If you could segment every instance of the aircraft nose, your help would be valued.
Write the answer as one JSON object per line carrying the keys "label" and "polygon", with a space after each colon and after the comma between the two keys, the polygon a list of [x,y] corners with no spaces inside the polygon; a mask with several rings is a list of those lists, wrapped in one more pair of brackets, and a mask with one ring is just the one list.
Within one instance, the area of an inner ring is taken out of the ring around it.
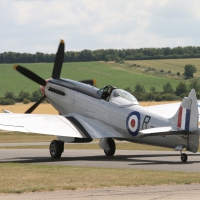
{"label": "aircraft nose", "polygon": [[45,85],[40,85],[40,89],[44,96],[45,94],[45,88],[47,84],[47,83],[50,79],[51,78],[44,80],[46,81]]}

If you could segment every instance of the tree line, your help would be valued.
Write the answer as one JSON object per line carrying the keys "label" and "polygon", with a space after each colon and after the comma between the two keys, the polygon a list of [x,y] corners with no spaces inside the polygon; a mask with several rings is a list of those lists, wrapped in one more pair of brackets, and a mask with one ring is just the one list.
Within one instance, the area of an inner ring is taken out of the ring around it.
{"label": "tree line", "polygon": [[187,86],[185,82],[186,81],[180,81],[175,90],[169,82],[163,85],[163,91],[157,91],[155,87],[152,86],[150,89],[150,92],[146,92],[146,91],[145,87],[141,84],[136,84],[133,90],[129,87],[125,88],[125,90],[129,92],[135,96],[138,101],[170,101],[179,100],[183,98],[188,95],[191,89],[195,89],[197,96],[197,98],[200,98],[200,84],[197,79],[191,79],[190,84]]}
{"label": "tree line", "polygon": [[[178,100],[183,97],[188,96],[189,92],[191,89],[195,89],[197,96],[197,98],[200,98],[200,84],[197,79],[191,79],[189,86],[188,87],[184,81],[180,81],[175,90],[169,82],[163,85],[163,91],[157,91],[155,87],[152,86],[150,89],[150,92],[146,92],[146,91],[145,87],[141,84],[136,84],[133,90],[129,87],[128,87],[124,89],[134,95],[137,99],[139,101],[171,101]],[[12,105],[16,103],[17,102],[24,102],[22,103],[27,104],[30,102],[35,102],[39,100],[42,96],[41,90],[37,90],[31,93],[30,92],[26,92],[22,90],[17,96],[12,92],[6,92],[4,96],[0,98],[0,105]]]}
{"label": "tree line", "polygon": [[[164,59],[170,59],[193,58],[200,58],[200,47],[188,46],[186,47],[179,47],[171,48],[167,47],[163,48],[151,48],[129,49],[107,49],[91,50],[73,51],[69,51],[65,52],[64,58],[64,62],[76,62],[99,61],[113,61],[120,62],[126,60],[141,60]],[[0,63],[32,63],[45,62],[49,63],[50,62],[54,62],[55,54],[47,54],[39,52],[35,53],[36,54],[24,53],[9,52],[5,52],[0,54]]]}
{"label": "tree line", "polygon": [[37,101],[43,96],[40,90],[33,91],[32,93],[28,92],[22,90],[17,96],[12,92],[6,92],[3,97],[0,98],[0,105],[13,105],[17,102],[24,102],[22,103],[27,104],[31,102],[35,102]]}

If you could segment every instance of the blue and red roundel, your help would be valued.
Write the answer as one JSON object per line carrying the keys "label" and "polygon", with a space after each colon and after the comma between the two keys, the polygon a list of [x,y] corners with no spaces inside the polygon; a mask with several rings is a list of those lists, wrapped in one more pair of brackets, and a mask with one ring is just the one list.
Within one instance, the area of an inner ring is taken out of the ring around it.
{"label": "blue and red roundel", "polygon": [[126,124],[128,132],[133,136],[136,136],[138,134],[140,126],[140,113],[136,111],[132,112],[128,115],[128,116],[126,120]]}

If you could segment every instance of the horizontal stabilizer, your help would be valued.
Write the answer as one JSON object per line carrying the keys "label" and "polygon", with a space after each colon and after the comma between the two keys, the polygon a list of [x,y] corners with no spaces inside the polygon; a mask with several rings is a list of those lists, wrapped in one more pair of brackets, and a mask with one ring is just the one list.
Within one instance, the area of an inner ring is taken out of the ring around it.
{"label": "horizontal stabilizer", "polygon": [[161,127],[155,128],[151,128],[139,131],[138,135],[136,136],[140,138],[151,136],[158,136],[173,135],[183,135],[187,134],[187,131],[185,130],[183,130],[177,127],[168,126],[166,127]]}

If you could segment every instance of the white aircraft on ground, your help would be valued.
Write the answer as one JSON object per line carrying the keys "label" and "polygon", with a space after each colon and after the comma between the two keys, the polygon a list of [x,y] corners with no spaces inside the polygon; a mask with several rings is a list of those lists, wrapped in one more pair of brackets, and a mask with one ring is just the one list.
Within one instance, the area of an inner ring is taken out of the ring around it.
{"label": "white aircraft on ground", "polygon": [[[160,115],[156,114],[153,110],[141,107],[135,97],[129,93],[121,89],[108,85],[101,89],[94,87],[95,80],[76,81],[68,79],[64,79],[60,77],[64,55],[64,41],[61,40],[55,59],[52,78],[45,80],[29,70],[19,65],[13,67],[19,72],[40,85],[41,90],[44,96],[23,114],[5,113],[0,114],[0,129],[9,131],[26,132],[51,135],[56,135],[58,140],[52,141],[49,147],[51,158],[60,158],[64,149],[64,142],[83,143],[90,142],[94,139],[100,139],[99,145],[104,151],[107,156],[113,156],[115,153],[115,144],[114,140],[123,140],[132,142],[171,148],[180,151],[180,155],[182,162],[187,162],[187,155],[181,151],[185,149],[191,152],[197,152],[199,144],[198,120],[199,116],[196,94],[193,89],[190,91],[189,96],[184,98],[174,115],[170,117],[165,117],[170,111],[170,105],[168,105],[166,113]],[[30,114],[46,97],[55,109],[57,109],[60,115],[52,115]]]}

